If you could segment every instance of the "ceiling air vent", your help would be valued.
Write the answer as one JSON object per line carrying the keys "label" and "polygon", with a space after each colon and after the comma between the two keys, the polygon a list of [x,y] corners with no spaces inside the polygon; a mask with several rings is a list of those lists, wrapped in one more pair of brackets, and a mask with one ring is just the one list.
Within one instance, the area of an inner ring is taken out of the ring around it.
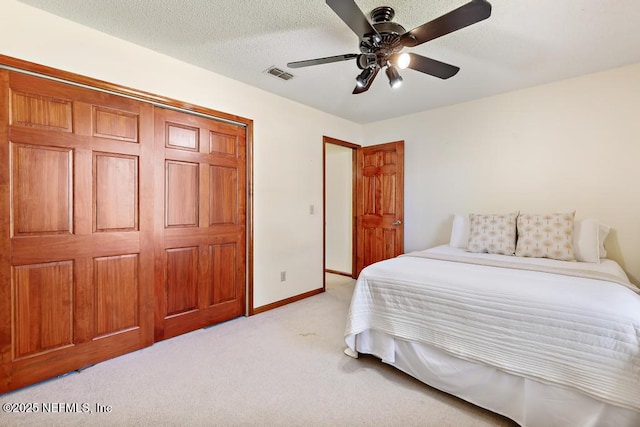
{"label": "ceiling air vent", "polygon": [[273,76],[281,79],[286,81],[291,79],[295,76],[287,72],[286,72],[281,69],[274,66],[271,66],[264,72]]}

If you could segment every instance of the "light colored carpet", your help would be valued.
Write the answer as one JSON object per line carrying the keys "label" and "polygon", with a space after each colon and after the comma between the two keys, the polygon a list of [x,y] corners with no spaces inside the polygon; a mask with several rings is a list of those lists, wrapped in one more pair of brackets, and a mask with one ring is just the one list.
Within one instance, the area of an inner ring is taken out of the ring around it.
{"label": "light colored carpet", "polygon": [[[92,413],[0,413],[0,426],[44,425],[53,426],[95,425],[100,426],[326,426],[334,425],[419,426],[514,426],[513,422],[431,388],[372,357],[351,358],[343,354],[343,331],[354,280],[341,276],[329,275],[325,293],[255,316],[237,319],[158,343],[151,347],[98,364],[88,369],[0,396],[0,403],[87,403]],[[112,406],[110,413],[96,413],[95,404]]]}

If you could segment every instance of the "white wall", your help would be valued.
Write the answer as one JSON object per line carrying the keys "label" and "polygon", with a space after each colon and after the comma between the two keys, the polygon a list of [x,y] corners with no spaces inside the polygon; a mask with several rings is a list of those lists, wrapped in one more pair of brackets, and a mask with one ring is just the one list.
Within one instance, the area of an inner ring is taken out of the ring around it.
{"label": "white wall", "polygon": [[326,220],[326,269],[344,273],[352,274],[352,254],[353,178],[353,166],[352,161],[353,149],[333,144],[326,144],[325,168],[326,172],[325,184],[326,192],[325,208]]}
{"label": "white wall", "polygon": [[[0,53],[6,55],[149,92],[251,119],[254,123],[254,306],[258,307],[322,287],[322,139],[325,135],[360,143],[362,129],[360,125],[329,115],[288,100],[71,22],[12,0],[0,0]],[[287,271],[287,282],[280,282],[280,271]],[[317,207],[315,215],[310,215],[309,207],[312,203]]]}
{"label": "white wall", "polygon": [[636,283],[640,277],[640,116],[640,63],[607,71],[367,125],[364,130],[364,140],[369,144],[405,139],[405,250],[410,251],[448,242],[452,213],[502,213],[516,210],[543,213],[576,210],[576,218],[597,218],[614,228],[606,244],[610,257],[618,261]]}

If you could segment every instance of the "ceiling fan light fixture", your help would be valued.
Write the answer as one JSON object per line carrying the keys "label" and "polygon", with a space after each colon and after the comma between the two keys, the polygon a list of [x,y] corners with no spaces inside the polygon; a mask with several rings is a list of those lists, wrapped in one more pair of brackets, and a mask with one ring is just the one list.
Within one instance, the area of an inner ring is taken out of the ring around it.
{"label": "ceiling fan light fixture", "polygon": [[359,87],[366,87],[369,83],[374,74],[374,70],[370,67],[371,68],[365,68],[356,78],[356,85]]}
{"label": "ceiling fan light fixture", "polygon": [[391,87],[395,89],[396,88],[400,87],[402,84],[403,80],[399,73],[397,69],[394,65],[389,65],[386,70],[386,74],[389,79],[389,83]]}
{"label": "ceiling fan light fixture", "polygon": [[411,61],[411,56],[407,53],[402,53],[397,56],[396,60],[396,64],[398,68],[402,69],[406,69],[409,65]]}

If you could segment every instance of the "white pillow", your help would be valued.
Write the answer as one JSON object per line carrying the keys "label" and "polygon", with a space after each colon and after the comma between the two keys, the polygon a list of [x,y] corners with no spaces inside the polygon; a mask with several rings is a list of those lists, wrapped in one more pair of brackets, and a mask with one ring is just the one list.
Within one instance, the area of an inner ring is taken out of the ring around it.
{"label": "white pillow", "polygon": [[611,229],[610,226],[600,223],[599,226],[599,257],[602,258],[606,258],[607,256],[607,252],[604,246],[605,241]]}
{"label": "white pillow", "polygon": [[452,247],[466,249],[468,244],[470,227],[469,223],[469,219],[467,215],[455,214],[453,220],[453,224],[451,232],[450,241],[449,245]]}
{"label": "white pillow", "polygon": [[595,263],[600,263],[599,248],[599,225],[598,221],[591,219],[574,220],[573,243],[574,253],[577,261]]}
{"label": "white pillow", "polygon": [[604,247],[604,241],[610,231],[610,227],[594,219],[583,219],[574,221],[574,231],[573,240],[575,257],[577,261],[599,263],[601,258],[606,258],[607,253]]}

